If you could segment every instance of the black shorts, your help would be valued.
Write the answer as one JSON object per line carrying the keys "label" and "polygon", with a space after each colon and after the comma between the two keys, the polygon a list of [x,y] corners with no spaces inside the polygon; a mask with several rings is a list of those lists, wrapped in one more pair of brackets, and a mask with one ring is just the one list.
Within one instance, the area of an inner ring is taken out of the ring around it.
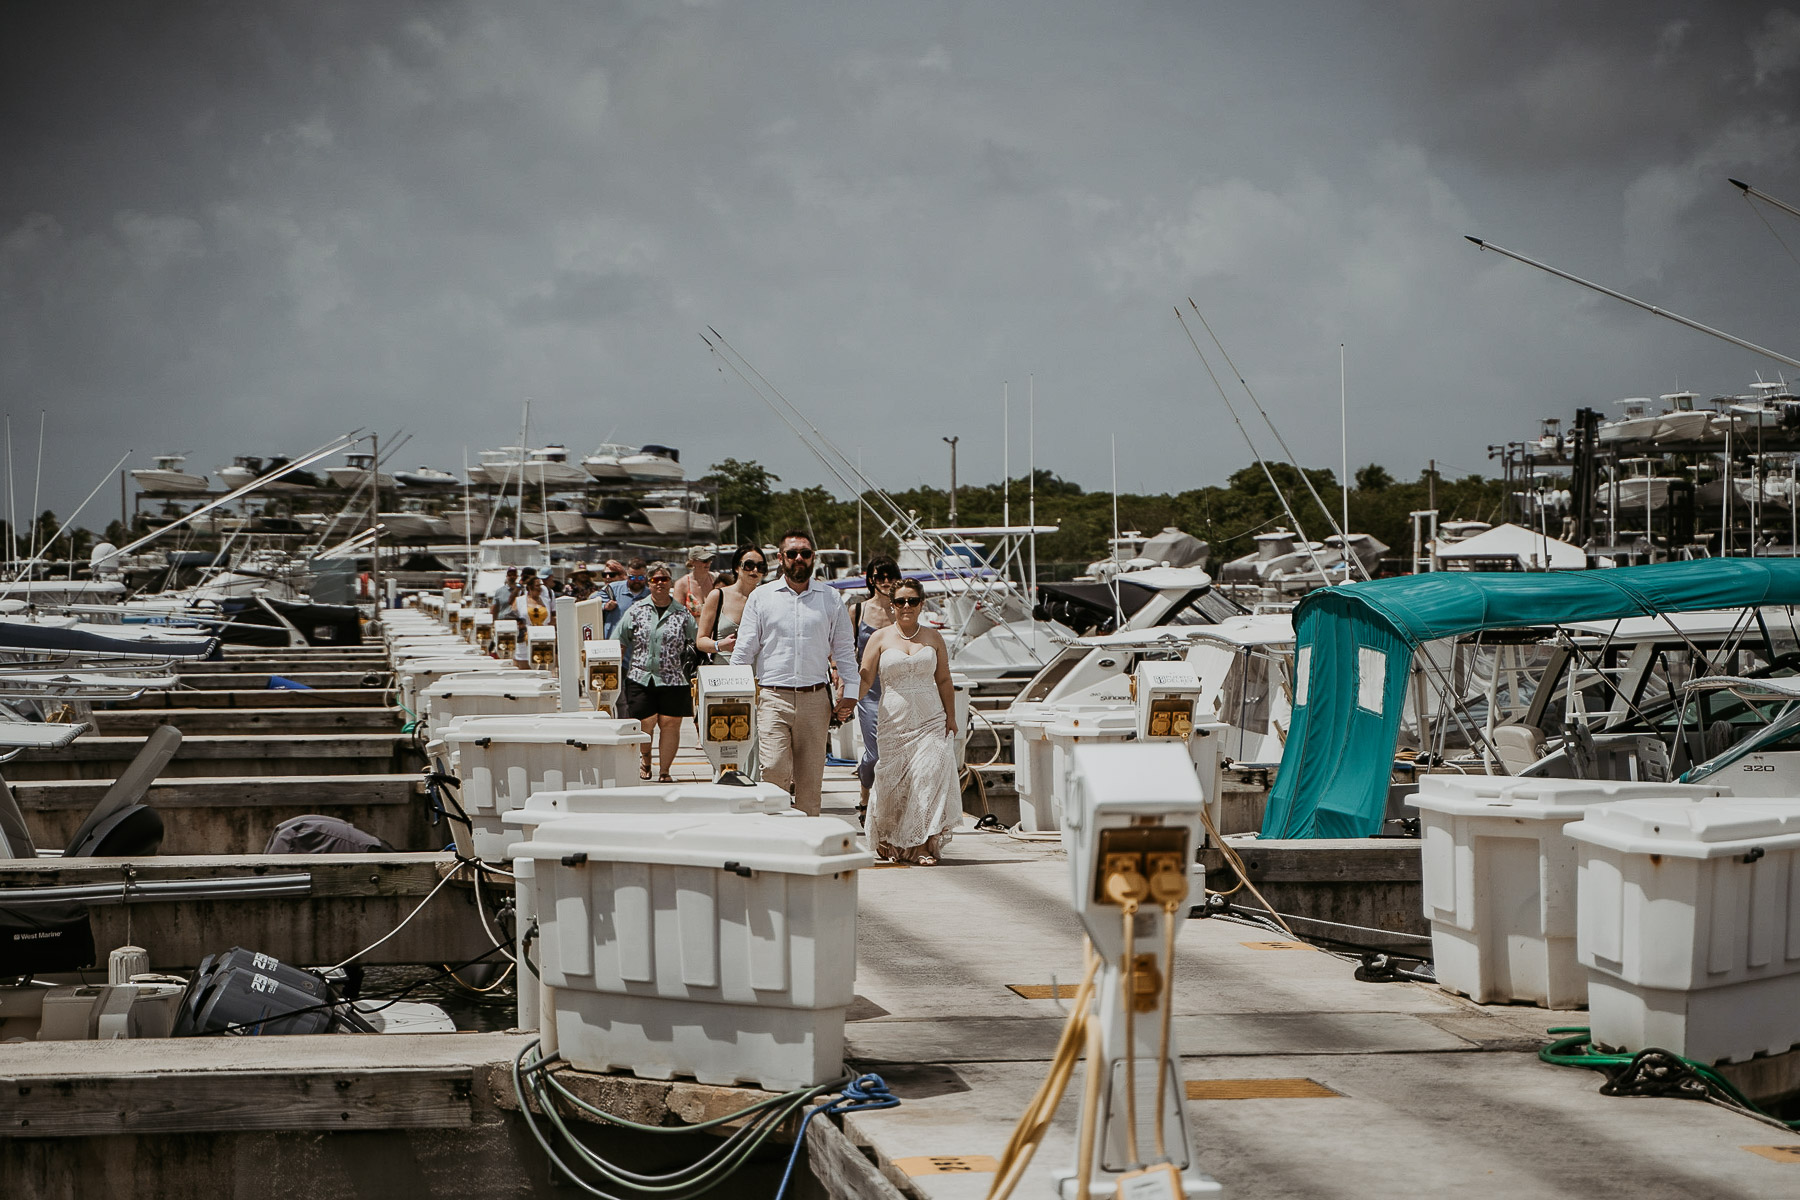
{"label": "black shorts", "polygon": [[642,686],[627,678],[623,683],[620,701],[620,714],[624,717],[641,720],[652,716],[691,717],[694,713],[692,693],[688,686]]}

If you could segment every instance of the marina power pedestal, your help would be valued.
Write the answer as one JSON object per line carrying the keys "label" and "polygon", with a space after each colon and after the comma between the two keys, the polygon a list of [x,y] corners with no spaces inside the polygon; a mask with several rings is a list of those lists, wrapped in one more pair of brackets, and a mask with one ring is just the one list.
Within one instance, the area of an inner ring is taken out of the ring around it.
{"label": "marina power pedestal", "polygon": [[1174,943],[1193,896],[1204,894],[1195,862],[1203,831],[1201,813],[1206,800],[1184,747],[1174,744],[1088,743],[1073,748],[1063,832],[1070,866],[1071,902],[1101,960],[1096,993],[1103,1069],[1096,1108],[1082,1107],[1075,1167],[1055,1174],[1060,1200],[1075,1200],[1080,1174],[1087,1172],[1091,1196],[1165,1200],[1223,1195],[1221,1186],[1196,1166],[1187,1120],[1179,1052],[1172,1030]]}
{"label": "marina power pedestal", "polygon": [[756,685],[752,668],[748,666],[702,666],[696,674],[696,711],[698,715],[702,747],[712,765],[715,780],[744,771],[757,738],[756,705]]}
{"label": "marina power pedestal", "polygon": [[527,625],[524,630],[528,641],[529,664],[531,669],[554,672],[556,665],[556,626],[549,624],[543,625]]}
{"label": "marina power pedestal", "polygon": [[583,675],[586,697],[596,711],[613,715],[622,686],[622,646],[617,640],[588,640],[583,645]]}
{"label": "marina power pedestal", "polygon": [[495,657],[508,661],[513,659],[519,632],[517,619],[495,620],[494,627]]}

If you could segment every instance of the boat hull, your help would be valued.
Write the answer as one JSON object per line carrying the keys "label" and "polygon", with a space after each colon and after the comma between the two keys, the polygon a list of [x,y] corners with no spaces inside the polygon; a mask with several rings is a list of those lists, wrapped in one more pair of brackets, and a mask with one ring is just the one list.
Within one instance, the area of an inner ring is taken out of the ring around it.
{"label": "boat hull", "polygon": [[142,491],[155,494],[182,494],[205,493],[210,486],[207,477],[184,472],[154,469],[134,469],[130,473]]}

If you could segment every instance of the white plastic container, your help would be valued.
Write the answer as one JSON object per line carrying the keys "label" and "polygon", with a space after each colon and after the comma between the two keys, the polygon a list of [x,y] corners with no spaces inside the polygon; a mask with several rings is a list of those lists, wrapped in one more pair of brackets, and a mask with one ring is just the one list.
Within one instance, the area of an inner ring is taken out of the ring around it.
{"label": "white plastic container", "polygon": [[1076,746],[1122,742],[1133,739],[1136,733],[1137,717],[1134,707],[1122,706],[1091,707],[1083,706],[1056,709],[1044,730],[1051,750],[1050,781],[1050,814],[1056,823],[1045,830],[1061,829],[1067,811],[1068,779],[1072,755]]}
{"label": "white plastic container", "polygon": [[630,1070],[643,1077],[665,1079],[684,1074],[716,1086],[748,1081],[773,1092],[822,1083],[842,1074],[843,1021],[855,987],[856,871],[873,863],[854,830],[834,818],[800,816],[614,813],[572,816],[542,825],[514,850],[522,907],[538,913],[543,1025],[563,1058],[582,1071]]}
{"label": "white plastic container", "polygon": [[437,740],[451,721],[462,717],[541,714],[558,711],[560,693],[556,680],[545,672],[478,670],[443,676],[420,692],[420,720],[424,721],[427,740]]}
{"label": "white plastic container", "polygon": [[1052,807],[1052,750],[1046,729],[1054,718],[1053,709],[1033,701],[1012,705],[1014,780],[1019,805],[1020,827],[1024,832],[1055,832],[1059,827],[1059,820]]}
{"label": "white plastic container", "polygon": [[683,814],[700,812],[723,813],[799,814],[788,792],[772,784],[760,783],[746,786],[705,783],[673,783],[590,789],[533,792],[522,806],[502,814],[503,824],[516,831],[516,838],[527,838],[537,826],[576,815],[630,812],[639,813]]}
{"label": "white plastic container", "polygon": [[521,716],[476,716],[453,721],[444,729],[443,740],[456,760],[462,803],[471,823],[468,846],[464,846],[461,822],[454,822],[459,850],[488,861],[504,861],[508,843],[516,837],[502,823],[503,814],[522,806],[532,793],[627,786],[639,782],[640,748],[651,741],[638,721],[582,712]]}
{"label": "white plastic container", "polygon": [[1596,809],[1564,831],[1580,843],[1578,952],[1589,973],[1590,1025],[1594,1042],[1635,1052],[1653,1045],[1705,1063],[1745,1061],[1759,1054],[1784,1052],[1800,1043],[1800,855],[1800,799],[1756,797],[1693,802],[1669,799],[1625,801]]}
{"label": "white plastic container", "polygon": [[445,676],[464,673],[515,671],[510,663],[473,653],[463,655],[435,656],[409,660],[395,667],[395,677],[402,703],[407,711],[416,715],[419,711],[420,695]]}
{"label": "white plastic container", "polygon": [[1431,924],[1435,972],[1440,985],[1482,1003],[1524,1002],[1555,1009],[1581,1008],[1587,1001],[1587,974],[1576,953],[1578,846],[1563,831],[1597,805],[1630,798],[1663,797],[1687,801],[1721,796],[1725,788],[1621,781],[1427,774],[1415,799],[1421,818],[1424,911]]}

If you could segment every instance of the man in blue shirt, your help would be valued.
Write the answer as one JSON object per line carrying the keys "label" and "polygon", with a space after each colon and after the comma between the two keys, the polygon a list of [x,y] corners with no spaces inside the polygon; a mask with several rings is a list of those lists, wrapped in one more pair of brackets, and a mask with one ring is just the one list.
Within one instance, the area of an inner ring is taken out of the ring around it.
{"label": "man in blue shirt", "polygon": [[647,572],[647,563],[641,558],[633,558],[626,565],[626,578],[607,585],[603,592],[608,603],[604,606],[604,637],[609,640],[615,638],[620,621],[627,610],[638,601],[649,595]]}

